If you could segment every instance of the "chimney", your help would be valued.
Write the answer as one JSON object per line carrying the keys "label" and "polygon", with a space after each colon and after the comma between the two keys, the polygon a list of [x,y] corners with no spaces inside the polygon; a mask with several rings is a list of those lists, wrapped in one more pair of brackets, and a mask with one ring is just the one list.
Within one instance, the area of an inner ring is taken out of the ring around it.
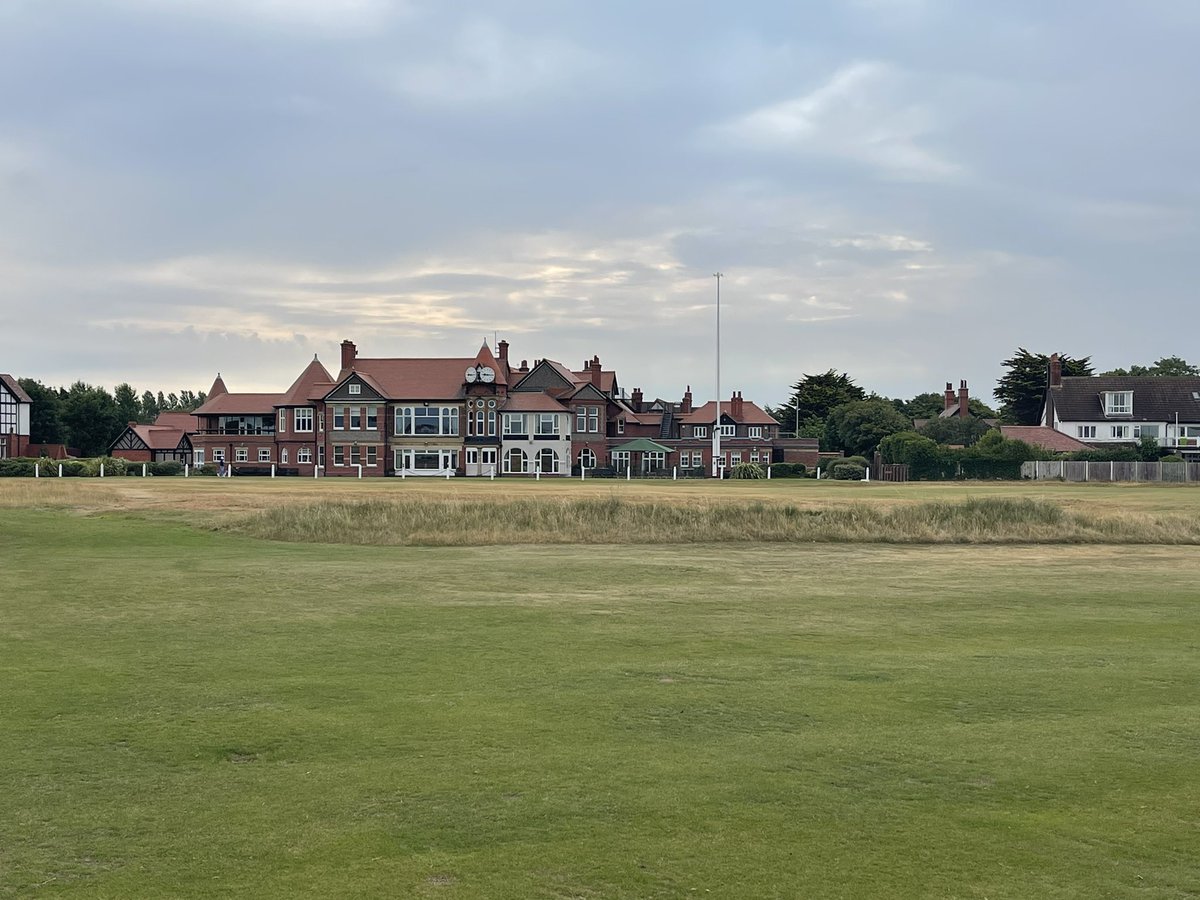
{"label": "chimney", "polygon": [[690,385],[688,385],[683,396],[680,408],[681,414],[690,414],[693,410],[693,405],[692,394],[690,390]]}
{"label": "chimney", "polygon": [[966,380],[961,380],[959,391],[959,417],[966,418],[970,416],[969,407],[969,397],[968,388]]}
{"label": "chimney", "polygon": [[632,407],[635,412],[642,412],[643,397],[643,393],[640,388],[634,388],[631,397],[631,403]]}
{"label": "chimney", "polygon": [[345,370],[352,367],[357,357],[357,351],[356,346],[351,340],[344,340],[341,344],[341,368]]}
{"label": "chimney", "polygon": [[498,344],[499,361],[506,366],[508,362],[508,355],[509,343],[505,340],[501,340]]}
{"label": "chimney", "polygon": [[955,394],[952,383],[947,382],[945,386],[944,399],[944,411],[949,410],[955,405]]}
{"label": "chimney", "polygon": [[590,378],[591,382],[597,389],[601,389],[601,364],[598,355],[594,355],[590,365]]}
{"label": "chimney", "polygon": [[743,404],[740,392],[734,392],[731,397],[731,401],[729,410],[729,414],[736,420],[741,420],[743,412]]}
{"label": "chimney", "polygon": [[1049,387],[1061,387],[1062,381],[1062,367],[1059,355],[1057,353],[1050,355],[1049,368]]}
{"label": "chimney", "polygon": [[529,368],[528,361],[523,359],[521,362],[520,367],[518,371],[521,373],[529,373]]}

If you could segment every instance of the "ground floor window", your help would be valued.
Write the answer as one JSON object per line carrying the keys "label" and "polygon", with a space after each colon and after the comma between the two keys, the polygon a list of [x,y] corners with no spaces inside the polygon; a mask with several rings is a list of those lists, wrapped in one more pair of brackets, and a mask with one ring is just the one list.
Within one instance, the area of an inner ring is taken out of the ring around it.
{"label": "ground floor window", "polygon": [[663,469],[665,466],[665,453],[661,451],[648,451],[643,454],[643,470],[649,472]]}
{"label": "ground floor window", "polygon": [[548,448],[544,448],[537,453],[537,461],[538,471],[545,474],[557,474],[559,470],[559,463],[558,454],[552,449]]}
{"label": "ground floor window", "polygon": [[395,469],[400,470],[422,472],[436,472],[457,468],[457,460],[458,454],[457,450],[437,449],[395,449],[394,454]]}
{"label": "ground floor window", "polygon": [[336,467],[345,466],[345,449],[343,445],[334,445],[333,450],[333,465]]}
{"label": "ground floor window", "polygon": [[369,446],[365,448],[366,460],[366,466],[373,467],[377,465],[377,454],[378,448],[374,446]]}
{"label": "ground floor window", "polygon": [[326,463],[326,451],[324,445],[318,445],[318,468],[324,468]]}
{"label": "ground floor window", "polygon": [[703,468],[704,463],[703,460],[703,453],[700,451],[694,451],[691,457],[692,463],[692,467],[697,468]]}
{"label": "ground floor window", "polygon": [[270,462],[271,458],[271,452],[269,448],[258,448],[258,462]]}
{"label": "ground floor window", "polygon": [[358,445],[356,444],[351,445],[350,456],[350,463],[353,467],[361,464],[361,451]]}
{"label": "ground floor window", "polygon": [[731,452],[730,457],[731,465],[735,466],[741,463],[742,459],[742,454],[739,450],[734,452]]}
{"label": "ground floor window", "polygon": [[590,448],[584,448],[579,455],[579,463],[582,468],[596,468],[596,455]]}
{"label": "ground floor window", "polygon": [[280,461],[281,465],[287,465],[289,460],[289,450],[285,447],[280,449]]}
{"label": "ground floor window", "polygon": [[225,450],[222,448],[215,448],[213,451],[213,461],[217,463],[221,463],[225,461]]}
{"label": "ground floor window", "polygon": [[193,461],[196,466],[203,466],[205,462],[205,452],[202,448],[194,451],[193,457]]}
{"label": "ground floor window", "polygon": [[521,474],[528,471],[528,460],[524,451],[519,448],[513,448],[504,456],[504,470],[506,473]]}
{"label": "ground floor window", "polygon": [[614,468],[618,471],[623,471],[629,468],[630,462],[630,455],[629,451],[614,451],[612,454],[612,463]]}
{"label": "ground floor window", "polygon": [[312,460],[312,452],[310,448],[304,447],[297,450],[297,464],[311,464]]}
{"label": "ground floor window", "polygon": [[248,462],[248,448],[235,448],[235,462]]}

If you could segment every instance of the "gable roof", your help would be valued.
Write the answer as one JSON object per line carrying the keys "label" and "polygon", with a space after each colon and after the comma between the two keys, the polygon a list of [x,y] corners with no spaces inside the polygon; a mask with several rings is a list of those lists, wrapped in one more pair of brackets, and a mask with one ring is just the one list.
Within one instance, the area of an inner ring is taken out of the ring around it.
{"label": "gable roof", "polygon": [[[740,424],[759,425],[779,425],[778,421],[772,417],[751,401],[742,401],[742,414],[739,418],[732,415],[732,403],[724,399],[721,403],[721,414],[723,419],[728,418]],[[716,405],[715,401],[709,401],[691,412],[680,416],[679,420],[684,423],[711,424],[716,419]]]}
{"label": "gable roof", "polygon": [[279,406],[293,406],[304,405],[309,402],[324,396],[332,386],[332,378],[315,354],[313,359],[297,378],[281,398]]}
{"label": "gable roof", "polygon": [[[351,368],[341,371],[336,380],[339,385],[354,371],[383,396],[390,399],[431,400],[462,399],[465,369],[476,364],[475,358],[358,358]],[[501,375],[497,369],[497,379]]]}
{"label": "gable roof", "polygon": [[495,373],[495,384],[504,385],[508,384],[507,369],[494,355],[488,344],[485,340],[475,358],[475,364],[490,367]]}
{"label": "gable roof", "polygon": [[185,431],[194,431],[197,427],[195,416],[190,412],[163,412],[158,414],[153,424],[154,427],[163,427],[176,428]]}
{"label": "gable roof", "polygon": [[22,389],[16,378],[8,374],[0,374],[0,381],[17,400],[19,403],[33,403],[28,394]]}
{"label": "gable roof", "polygon": [[[1200,377],[1124,376],[1066,376],[1061,378],[1061,385],[1048,388],[1047,399],[1060,421],[1173,421],[1177,413],[1180,420],[1191,423],[1200,422]],[[1102,394],[1114,391],[1129,391],[1133,393],[1133,415],[1110,417],[1105,414]]]}
{"label": "gable roof", "polygon": [[506,412],[568,412],[567,408],[555,398],[545,393],[531,392],[517,392],[509,394],[507,399],[500,409]]}
{"label": "gable roof", "polygon": [[673,452],[672,448],[668,447],[645,438],[637,438],[619,446],[613,448],[613,452],[662,452],[666,453]]}
{"label": "gable roof", "polygon": [[1091,449],[1088,445],[1072,437],[1047,426],[1031,426],[1001,425],[1000,430],[1003,437],[1022,441],[1033,446],[1056,452],[1072,452]]}

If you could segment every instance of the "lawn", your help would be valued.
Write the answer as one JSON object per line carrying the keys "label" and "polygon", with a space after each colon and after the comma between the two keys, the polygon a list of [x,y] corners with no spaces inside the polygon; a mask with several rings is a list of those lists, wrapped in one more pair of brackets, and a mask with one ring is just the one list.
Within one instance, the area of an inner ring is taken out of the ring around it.
{"label": "lawn", "polygon": [[0,685],[0,896],[505,897],[1190,897],[1200,892],[1200,778],[1200,555],[1193,546],[916,546],[809,544],[378,547],[260,541],[221,526],[251,508],[318,497],[458,493],[511,497],[620,492],[633,502],[707,497],[797,503],[902,503],[1004,490],[1089,510],[1196,513],[1200,490],[1168,486],[983,486],[743,485],[413,484],[190,479],[112,479],[0,487]]}

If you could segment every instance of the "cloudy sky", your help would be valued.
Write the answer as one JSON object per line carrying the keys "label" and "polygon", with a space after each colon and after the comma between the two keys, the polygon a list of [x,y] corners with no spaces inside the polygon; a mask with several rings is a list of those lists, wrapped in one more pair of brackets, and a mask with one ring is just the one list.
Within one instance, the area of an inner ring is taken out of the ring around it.
{"label": "cloudy sky", "polygon": [[486,335],[509,339],[514,358],[549,356],[577,367],[593,353],[650,396],[713,393],[715,270],[722,280],[722,389],[774,405],[803,372],[844,369],[866,388],[903,398],[963,378],[987,395],[1013,349],[1091,355],[1101,369],[1176,354],[1200,358],[1197,294],[1200,3],[1190,0],[1008,0],[854,0],[706,3],[687,0],[448,2],[401,0],[0,0],[0,370],[52,383],[129,381],[140,389],[206,389],[218,369],[233,390],[281,390],[315,353],[336,368],[337,342],[350,337],[366,356],[472,355]]}

